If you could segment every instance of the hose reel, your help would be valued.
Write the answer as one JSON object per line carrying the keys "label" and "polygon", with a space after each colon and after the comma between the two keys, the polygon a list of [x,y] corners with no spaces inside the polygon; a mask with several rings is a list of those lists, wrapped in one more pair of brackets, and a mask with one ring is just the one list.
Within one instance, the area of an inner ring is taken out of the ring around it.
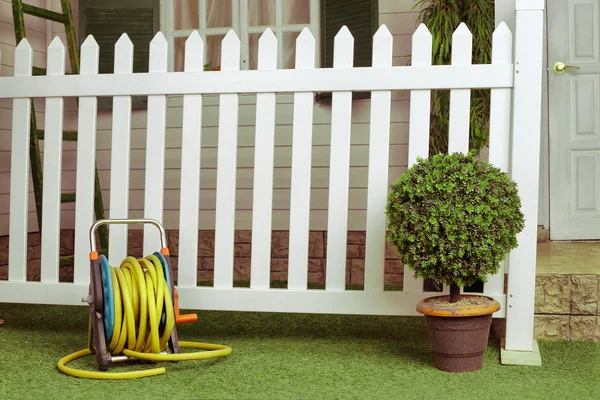
{"label": "hose reel", "polygon": [[[225,356],[231,353],[231,347],[221,345],[197,342],[179,341],[176,326],[178,324],[197,321],[197,314],[179,315],[178,294],[173,281],[165,230],[157,221],[149,219],[112,219],[98,221],[90,228],[90,276],[89,295],[81,300],[89,304],[88,341],[88,348],[63,357],[58,364],[59,370],[66,374],[78,377],[97,379],[128,379],[163,374],[167,371],[163,367],[140,371],[108,373],[109,366],[119,362],[139,360],[154,361],[171,361],[194,360]],[[97,253],[95,245],[95,231],[102,224],[152,224],[160,230],[161,250],[141,259],[126,257],[118,268],[110,266],[105,256]],[[78,370],[67,366],[68,362],[95,353],[98,368],[101,372]],[[198,352],[181,352],[181,348],[193,348],[206,350]]]}

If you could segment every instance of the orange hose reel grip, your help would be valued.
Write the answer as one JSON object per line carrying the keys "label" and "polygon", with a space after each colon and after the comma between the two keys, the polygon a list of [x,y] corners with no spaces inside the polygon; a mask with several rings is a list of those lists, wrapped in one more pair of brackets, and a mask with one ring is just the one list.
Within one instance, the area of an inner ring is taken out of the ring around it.
{"label": "orange hose reel grip", "polygon": [[198,318],[197,314],[187,314],[181,315],[180,312],[179,308],[178,299],[179,298],[177,289],[175,287],[174,292],[175,292],[174,299],[174,309],[175,321],[176,325],[186,323],[195,322],[199,319]]}

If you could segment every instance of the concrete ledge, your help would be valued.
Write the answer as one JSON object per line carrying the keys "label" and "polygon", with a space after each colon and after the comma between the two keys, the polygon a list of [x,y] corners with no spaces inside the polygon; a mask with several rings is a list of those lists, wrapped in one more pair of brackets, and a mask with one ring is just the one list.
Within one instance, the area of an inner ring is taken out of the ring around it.
{"label": "concrete ledge", "polygon": [[533,339],[533,347],[531,352],[515,351],[509,351],[505,349],[505,340],[506,339],[502,338],[500,344],[500,354],[501,364],[506,365],[514,365],[537,366],[542,366],[541,354],[540,353],[537,341]]}

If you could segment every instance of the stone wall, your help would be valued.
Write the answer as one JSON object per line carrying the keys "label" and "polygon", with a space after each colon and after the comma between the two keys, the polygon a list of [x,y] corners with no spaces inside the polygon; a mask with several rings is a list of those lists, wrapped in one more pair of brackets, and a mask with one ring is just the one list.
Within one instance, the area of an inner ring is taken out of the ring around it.
{"label": "stone wall", "polygon": [[600,341],[600,309],[599,305],[600,281],[600,275],[570,275],[549,274],[545,275],[538,275],[536,279],[535,322],[535,337],[542,339]]}
{"label": "stone wall", "polygon": [[[600,275],[541,274],[536,276],[535,308],[534,323],[534,338],[542,340],[556,340],[579,341],[600,342]],[[494,319],[493,324],[496,336],[505,337],[505,319]]]}
{"label": "stone wall", "polygon": [[[600,275],[579,275],[545,274],[536,276],[535,311],[535,339],[600,341]],[[348,236],[346,284],[364,284],[365,232],[349,232]],[[325,284],[325,262],[327,238],[326,232],[313,230],[310,234],[309,249],[309,283]],[[235,238],[234,280],[248,281],[250,277],[251,231],[236,231]],[[271,280],[287,280],[288,231],[274,231],[272,237]],[[209,281],[213,279],[214,263],[214,231],[199,231],[198,270],[197,277],[199,281]],[[403,270],[393,246],[386,244],[385,277],[385,284],[401,285],[403,281]],[[29,239],[27,280],[40,281],[40,258],[41,246],[39,234],[30,234]],[[142,258],[143,231],[135,229],[129,232],[129,255]],[[8,237],[0,237],[0,279],[6,280],[8,273]],[[73,230],[66,230],[61,233],[61,255],[71,255],[73,251]],[[168,231],[168,241],[171,252],[174,274],[177,274],[178,232]],[[66,282],[73,281],[73,265],[67,265],[60,268],[60,280]],[[494,326],[497,334],[502,337],[505,333],[504,319],[494,319]]]}
{"label": "stone wall", "polygon": [[[348,232],[346,284],[364,284],[365,232]],[[309,260],[308,279],[310,283],[325,283],[327,231],[311,231],[309,237]],[[273,231],[272,242],[271,280],[287,281],[289,233],[285,231]],[[251,231],[236,231],[234,250],[234,281],[248,281],[250,277]],[[214,271],[214,231],[198,231],[198,262],[197,281],[212,281]],[[401,285],[403,281],[403,268],[391,243],[386,243],[385,264],[385,284]],[[41,247],[39,233],[29,234],[28,245],[28,280],[36,281],[40,279],[40,259]],[[128,254],[137,257],[143,257],[143,230],[132,228],[129,232]],[[167,231],[173,271],[176,276],[178,265],[178,246],[179,242],[178,231]],[[0,242],[0,279],[7,279],[8,263],[8,237],[1,237]],[[74,241],[73,230],[63,230],[61,234],[61,255],[69,255],[73,253]],[[67,282],[73,280],[73,265],[67,265],[60,268],[60,280]]]}
{"label": "stone wall", "polygon": [[[27,281],[40,281],[41,251],[41,239],[39,233],[31,233],[28,235],[27,266]],[[9,236],[2,236],[0,239],[0,280],[8,280],[8,262]],[[60,251],[60,256],[72,256],[74,247],[74,230],[61,230]],[[66,265],[61,267],[59,276],[61,281],[66,282],[73,281],[73,265]]]}
{"label": "stone wall", "polygon": [[[364,284],[365,232],[354,231],[348,233],[346,284]],[[327,231],[311,231],[309,237],[309,282],[325,284],[325,263]],[[234,264],[234,279],[245,281],[250,280],[251,231],[235,231]],[[209,281],[213,279],[214,263],[214,231],[199,231],[198,243],[198,272],[197,277],[199,281]],[[286,280],[289,235],[287,231],[274,231],[272,235],[272,245],[271,280]],[[385,260],[385,284],[401,285],[403,281],[403,268],[392,245],[386,241]],[[28,280],[36,281],[40,280],[40,264],[41,242],[39,233],[31,233],[28,237]],[[143,231],[139,229],[130,229],[129,233],[128,254],[137,257],[142,257]],[[2,236],[0,240],[0,280],[6,280],[8,272],[8,236]],[[61,230],[61,256],[72,255],[74,246],[74,230]],[[178,231],[170,230],[168,234],[168,243],[171,251],[173,268],[176,275],[178,260]],[[68,282],[73,280],[73,265],[66,265],[60,268],[60,281]],[[544,241],[541,236],[538,231],[538,241]]]}
{"label": "stone wall", "polygon": [[[364,284],[365,232],[349,232],[347,238],[347,259],[346,284]],[[309,273],[308,280],[312,283],[325,283],[327,232],[321,231],[311,231],[309,235]],[[271,267],[271,280],[287,281],[287,274],[289,235],[288,231],[273,231],[272,236]],[[245,281],[250,280],[251,231],[236,231],[235,235],[234,256],[234,280]],[[214,231],[199,231],[198,244],[198,281],[213,280],[214,264]],[[386,246],[385,279],[385,284],[401,284],[403,279],[403,269],[393,246],[388,242]],[[170,231],[168,236],[170,250],[173,257],[173,269],[177,269],[178,243],[178,231]]]}

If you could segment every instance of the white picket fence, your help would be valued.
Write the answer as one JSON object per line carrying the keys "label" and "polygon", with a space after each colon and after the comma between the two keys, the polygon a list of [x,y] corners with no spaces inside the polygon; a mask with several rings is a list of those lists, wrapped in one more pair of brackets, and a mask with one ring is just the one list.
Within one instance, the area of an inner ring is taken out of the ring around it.
{"label": "white picket fence", "polygon": [[[416,315],[416,302],[435,293],[423,292],[423,282],[406,269],[403,292],[384,291],[384,267],[391,90],[411,90],[410,113],[409,165],[428,154],[431,89],[451,89],[450,152],[468,151],[470,88],[492,88],[490,162],[511,173],[519,186],[527,225],[519,237],[519,248],[510,254],[509,292],[504,294],[504,269],[489,278],[484,291],[504,305],[495,317],[507,317],[507,350],[532,350],[540,120],[543,5],[536,1],[517,2],[515,64],[512,60],[512,34],[503,22],[493,34],[493,59],[491,65],[471,65],[472,36],[464,24],[454,32],[452,66],[431,66],[432,36],[422,24],[413,36],[412,66],[392,67],[393,37],[384,25],[374,36],[372,68],[353,68],[353,36],[344,26],[335,38],[333,68],[315,69],[315,40],[307,28],[297,39],[296,69],[276,70],[277,39],[268,29],[259,40],[258,70],[240,72],[240,42],[232,30],[222,42],[221,72],[203,72],[203,42],[196,32],[186,41],[185,72],[167,72],[167,42],[160,32],[150,44],[150,73],[132,73],[133,45],[124,34],[116,45],[115,73],[98,75],[98,44],[89,36],[81,48],[81,75],[64,75],[65,48],[57,37],[48,48],[48,75],[32,77],[32,49],[25,39],[16,47],[14,77],[0,77],[0,98],[14,98],[10,200],[9,281],[0,281],[0,301],[53,304],[81,304],[89,285],[89,254],[88,232],[94,220],[93,202],[97,107],[97,96],[114,96],[110,189],[120,196],[110,196],[110,216],[125,219],[128,213],[131,95],[148,95],[146,169],[145,217],[162,221],[164,188],[166,95],[183,95],[183,116],[178,276],[181,308],[197,309],[393,315]],[[371,91],[365,279],[364,291],[345,291],[352,91]],[[315,91],[333,91],[325,290],[307,290],[313,100]],[[270,272],[275,104],[277,92],[294,92],[293,141],[289,249],[289,278],[288,289],[270,289]],[[238,97],[240,93],[256,94],[256,130],[250,288],[233,288]],[[201,143],[202,135],[201,113],[204,94],[219,94],[219,113],[214,287],[196,287]],[[79,97],[74,283],[58,282],[63,97]],[[46,98],[41,282],[26,282],[28,206],[30,98]],[[115,225],[110,232],[110,258],[114,265],[126,256],[126,229]],[[152,226],[144,235],[144,255],[159,250],[159,237]]]}

